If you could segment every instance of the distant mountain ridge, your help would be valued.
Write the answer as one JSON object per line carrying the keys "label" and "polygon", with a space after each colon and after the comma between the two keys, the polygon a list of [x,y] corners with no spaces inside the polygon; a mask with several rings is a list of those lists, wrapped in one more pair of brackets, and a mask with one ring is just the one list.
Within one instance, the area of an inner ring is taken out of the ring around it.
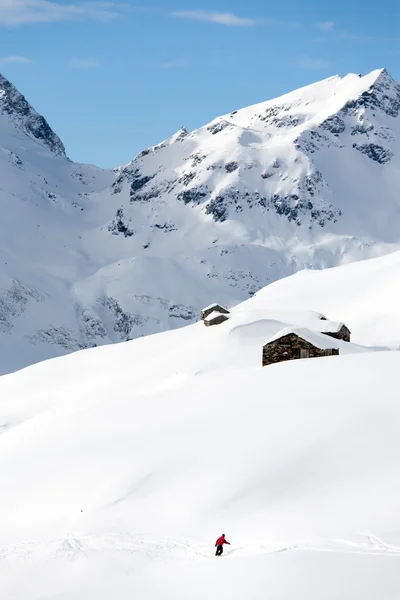
{"label": "distant mountain ridge", "polygon": [[0,333],[1,339],[0,374],[40,360],[91,346],[120,341],[190,323],[198,318],[200,308],[215,300],[230,306],[242,301],[267,284],[305,268],[319,269],[388,253],[400,248],[400,87],[384,69],[362,76],[333,77],[270,101],[229,113],[190,133],[184,127],[166,141],[139,153],[131,163],[110,171],[71,162],[59,137],[10,82],[0,76],[0,233]]}
{"label": "distant mountain ridge", "polygon": [[0,73],[0,114],[7,116],[12,120],[13,125],[30,135],[42,143],[52,151],[55,155],[66,157],[64,146],[60,139],[53,131],[44,117],[38,114],[27,101],[23,95],[5,78]]}

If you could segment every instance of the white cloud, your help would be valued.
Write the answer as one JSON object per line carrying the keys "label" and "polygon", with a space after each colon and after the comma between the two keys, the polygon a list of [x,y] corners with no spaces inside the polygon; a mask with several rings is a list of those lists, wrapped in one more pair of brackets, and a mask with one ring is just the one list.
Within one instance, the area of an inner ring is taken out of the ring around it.
{"label": "white cloud", "polygon": [[172,13],[172,16],[180,18],[209,22],[227,26],[240,27],[252,26],[256,24],[257,20],[245,17],[240,17],[232,13],[227,13],[202,10],[191,10],[187,11],[179,11]]}
{"label": "white cloud", "polygon": [[340,32],[339,37],[342,39],[359,42],[378,42],[389,43],[393,42],[397,43],[400,42],[400,36],[387,36],[365,35],[361,35],[344,32]]}
{"label": "white cloud", "polygon": [[335,25],[336,24],[332,21],[324,21],[316,24],[317,28],[324,31],[331,31],[334,29]]}
{"label": "white cloud", "polygon": [[187,62],[183,59],[173,59],[162,64],[162,68],[167,69],[176,69],[183,68],[187,66]]}
{"label": "white cloud", "polygon": [[69,63],[71,67],[78,69],[96,69],[100,67],[100,63],[97,59],[91,58],[72,58]]}
{"label": "white cloud", "polygon": [[87,18],[101,20],[107,20],[118,17],[123,9],[125,5],[114,2],[104,2],[100,1],[64,3],[52,0],[0,0],[0,25],[7,26],[14,26],[32,23],[51,22],[82,19]]}
{"label": "white cloud", "polygon": [[32,60],[26,57],[14,55],[4,57],[0,57],[0,64],[29,64],[33,62]]}
{"label": "white cloud", "polygon": [[299,62],[299,66],[302,68],[309,69],[323,69],[328,68],[329,64],[326,60],[318,58],[302,57]]}

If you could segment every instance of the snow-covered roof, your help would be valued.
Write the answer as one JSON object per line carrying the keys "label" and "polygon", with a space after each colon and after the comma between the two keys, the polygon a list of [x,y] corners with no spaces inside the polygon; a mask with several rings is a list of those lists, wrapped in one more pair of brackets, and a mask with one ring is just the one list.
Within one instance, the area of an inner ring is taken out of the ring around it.
{"label": "snow-covered roof", "polygon": [[218,317],[224,316],[227,320],[229,317],[229,315],[227,314],[222,313],[218,311],[213,311],[204,319],[206,321],[210,321]]}
{"label": "snow-covered roof", "polygon": [[[224,307],[217,303],[212,303],[212,304],[202,309],[202,313],[203,312],[207,311],[215,307],[217,307],[224,308]],[[226,310],[228,309],[223,309]]]}
{"label": "snow-covered roof", "polygon": [[340,342],[334,339],[329,337],[322,333],[315,332],[305,328],[287,327],[280,331],[266,342],[268,344],[278,340],[287,335],[294,334],[308,342],[319,349],[324,350],[336,348],[340,348]]}
{"label": "snow-covered roof", "polygon": [[336,333],[340,331],[341,329],[345,324],[342,322],[327,321],[321,320],[320,322],[320,326],[319,328],[321,333]]}

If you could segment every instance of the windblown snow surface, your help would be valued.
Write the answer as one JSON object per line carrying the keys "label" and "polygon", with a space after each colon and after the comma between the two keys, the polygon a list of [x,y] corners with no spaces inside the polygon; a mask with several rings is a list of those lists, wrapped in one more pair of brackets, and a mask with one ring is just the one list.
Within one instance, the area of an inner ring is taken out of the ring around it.
{"label": "windblown snow surface", "polygon": [[190,133],[183,128],[166,141],[140,152],[131,162],[113,170],[102,170],[92,166],[75,164],[66,158],[64,146],[48,124],[5,78],[0,78],[0,375],[39,361],[89,347],[127,340],[195,322],[202,307],[215,300],[231,306],[243,301],[268,284],[305,268],[319,269],[383,255],[400,248],[400,199],[399,192],[400,152],[400,87],[384,69],[362,76],[332,77],[278,98],[225,115]]}
{"label": "windblown snow surface", "polygon": [[[207,329],[202,323],[120,344],[90,349],[35,365],[0,379],[0,565],[1,597],[12,600],[152,600],[223,599],[370,600],[397,600],[400,596],[400,406],[398,388],[400,353],[384,346],[398,347],[400,340],[398,305],[400,252],[388,256],[320,272],[305,272],[271,285],[234,309],[228,322]],[[327,319],[344,320],[353,333],[352,343],[338,342],[340,355],[261,367],[262,344],[287,326],[318,332],[323,314]],[[223,531],[231,543],[221,558],[214,557],[214,541]]]}

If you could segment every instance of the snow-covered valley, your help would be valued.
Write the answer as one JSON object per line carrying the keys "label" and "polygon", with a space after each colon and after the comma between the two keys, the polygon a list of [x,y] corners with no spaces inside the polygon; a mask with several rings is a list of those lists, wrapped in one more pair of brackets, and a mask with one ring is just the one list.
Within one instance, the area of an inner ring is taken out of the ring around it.
{"label": "snow-covered valley", "polygon": [[384,69],[365,76],[334,77],[261,104],[230,113],[191,133],[183,129],[164,142],[140,153],[131,163],[110,171],[73,163],[66,157],[63,143],[6,78],[0,78],[0,249],[0,374],[10,372],[36,362],[85,348],[131,339],[195,322],[202,306],[216,300],[230,307],[248,298],[265,285],[305,268],[319,269],[383,255],[400,248],[400,201],[398,193],[400,158],[400,88]]}
{"label": "snow-covered valley", "polygon": [[[400,461],[398,379],[400,351],[400,324],[397,299],[400,278],[400,253],[322,271],[306,271],[272,284],[232,310],[227,322],[208,328],[201,323],[123,343],[90,349],[41,363],[0,378],[0,572],[3,596],[15,600],[122,600],[138,596],[146,600],[218,597],[255,600],[267,596],[274,599],[397,600],[400,593],[398,566],[400,555]],[[261,368],[261,346],[287,326],[302,327],[314,332],[329,330],[329,320],[344,320],[352,332],[351,343],[333,340],[340,350],[339,356],[291,361]],[[214,541],[223,530],[231,544],[221,558],[214,558]]]}

